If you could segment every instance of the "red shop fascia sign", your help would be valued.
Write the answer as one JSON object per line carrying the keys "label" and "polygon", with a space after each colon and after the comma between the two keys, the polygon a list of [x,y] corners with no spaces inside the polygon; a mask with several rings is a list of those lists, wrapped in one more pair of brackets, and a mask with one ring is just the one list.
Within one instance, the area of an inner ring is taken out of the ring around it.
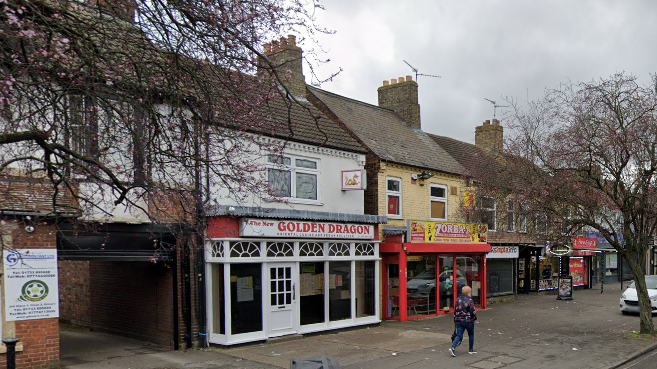
{"label": "red shop fascia sign", "polygon": [[367,225],[351,223],[318,222],[310,221],[284,220],[275,220],[246,218],[241,220],[239,232],[242,237],[277,237],[300,238],[334,238],[357,239],[366,239],[371,240],[375,238],[375,229],[374,225]]}

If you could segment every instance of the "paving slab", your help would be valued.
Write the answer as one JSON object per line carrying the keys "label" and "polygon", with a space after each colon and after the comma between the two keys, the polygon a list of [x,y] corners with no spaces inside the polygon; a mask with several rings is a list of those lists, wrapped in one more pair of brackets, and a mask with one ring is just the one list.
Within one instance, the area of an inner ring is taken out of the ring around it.
{"label": "paving slab", "polygon": [[606,285],[602,295],[598,289],[574,291],[573,301],[558,301],[554,295],[521,295],[514,301],[491,305],[489,309],[477,312],[479,319],[475,326],[476,355],[467,355],[467,341],[457,349],[457,357],[451,357],[448,351],[453,325],[452,316],[448,315],[407,322],[384,321],[381,326],[307,336],[302,338],[228,348],[213,348],[205,350],[182,352],[109,335],[96,337],[96,343],[83,334],[62,333],[62,363],[69,369],[122,368],[168,369],[173,368],[289,368],[290,357],[300,359],[323,355],[336,357],[344,369],[357,369],[433,368],[450,369],[463,368],[546,369],[550,368],[595,369],[608,368],[655,344],[655,340],[627,338],[627,334],[639,328],[639,316],[625,316],[619,313],[618,300],[621,293],[620,284]]}

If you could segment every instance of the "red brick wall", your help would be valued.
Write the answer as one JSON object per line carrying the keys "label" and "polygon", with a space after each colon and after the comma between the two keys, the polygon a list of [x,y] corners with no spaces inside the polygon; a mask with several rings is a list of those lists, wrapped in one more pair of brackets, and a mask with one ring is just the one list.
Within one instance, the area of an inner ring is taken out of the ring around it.
{"label": "red brick wall", "polygon": [[[38,369],[55,367],[59,366],[59,320],[56,318],[31,320],[12,322],[7,322],[6,325],[15,324],[15,335],[23,346],[23,351],[16,353],[17,368],[24,369]],[[25,232],[26,223],[5,218],[5,228],[12,229],[12,247],[19,249],[29,248],[44,249],[56,249],[56,230],[53,225],[36,219],[27,220],[36,230],[32,233]],[[0,354],[0,368],[6,367],[6,354]]]}
{"label": "red brick wall", "polygon": [[88,261],[58,261],[59,273],[60,315],[60,321],[86,327],[91,326],[90,307],[90,273]]}
{"label": "red brick wall", "polygon": [[120,334],[160,344],[173,346],[173,274],[171,268],[161,263],[156,263],[137,261],[116,262],[110,261],[90,261],[89,266],[89,280],[92,287],[90,294],[90,312],[91,328],[103,331]]}

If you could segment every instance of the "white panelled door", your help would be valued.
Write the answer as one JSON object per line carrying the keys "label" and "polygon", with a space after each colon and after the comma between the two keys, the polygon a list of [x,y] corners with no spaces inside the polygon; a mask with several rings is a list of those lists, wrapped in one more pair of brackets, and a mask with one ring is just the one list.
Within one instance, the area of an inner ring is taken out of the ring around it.
{"label": "white panelled door", "polygon": [[270,298],[268,323],[269,329],[269,337],[296,333],[299,321],[298,314],[298,275],[296,263],[271,263],[269,266],[270,292],[269,290]]}

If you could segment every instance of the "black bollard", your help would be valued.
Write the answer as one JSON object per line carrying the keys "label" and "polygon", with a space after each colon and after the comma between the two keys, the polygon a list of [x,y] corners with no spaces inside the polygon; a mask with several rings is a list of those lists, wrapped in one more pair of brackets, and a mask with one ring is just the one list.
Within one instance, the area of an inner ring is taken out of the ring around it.
{"label": "black bollard", "polygon": [[7,369],[16,369],[16,362],[15,349],[16,345],[19,341],[19,339],[15,338],[7,338],[2,341],[6,345],[7,349],[6,355],[7,365]]}

